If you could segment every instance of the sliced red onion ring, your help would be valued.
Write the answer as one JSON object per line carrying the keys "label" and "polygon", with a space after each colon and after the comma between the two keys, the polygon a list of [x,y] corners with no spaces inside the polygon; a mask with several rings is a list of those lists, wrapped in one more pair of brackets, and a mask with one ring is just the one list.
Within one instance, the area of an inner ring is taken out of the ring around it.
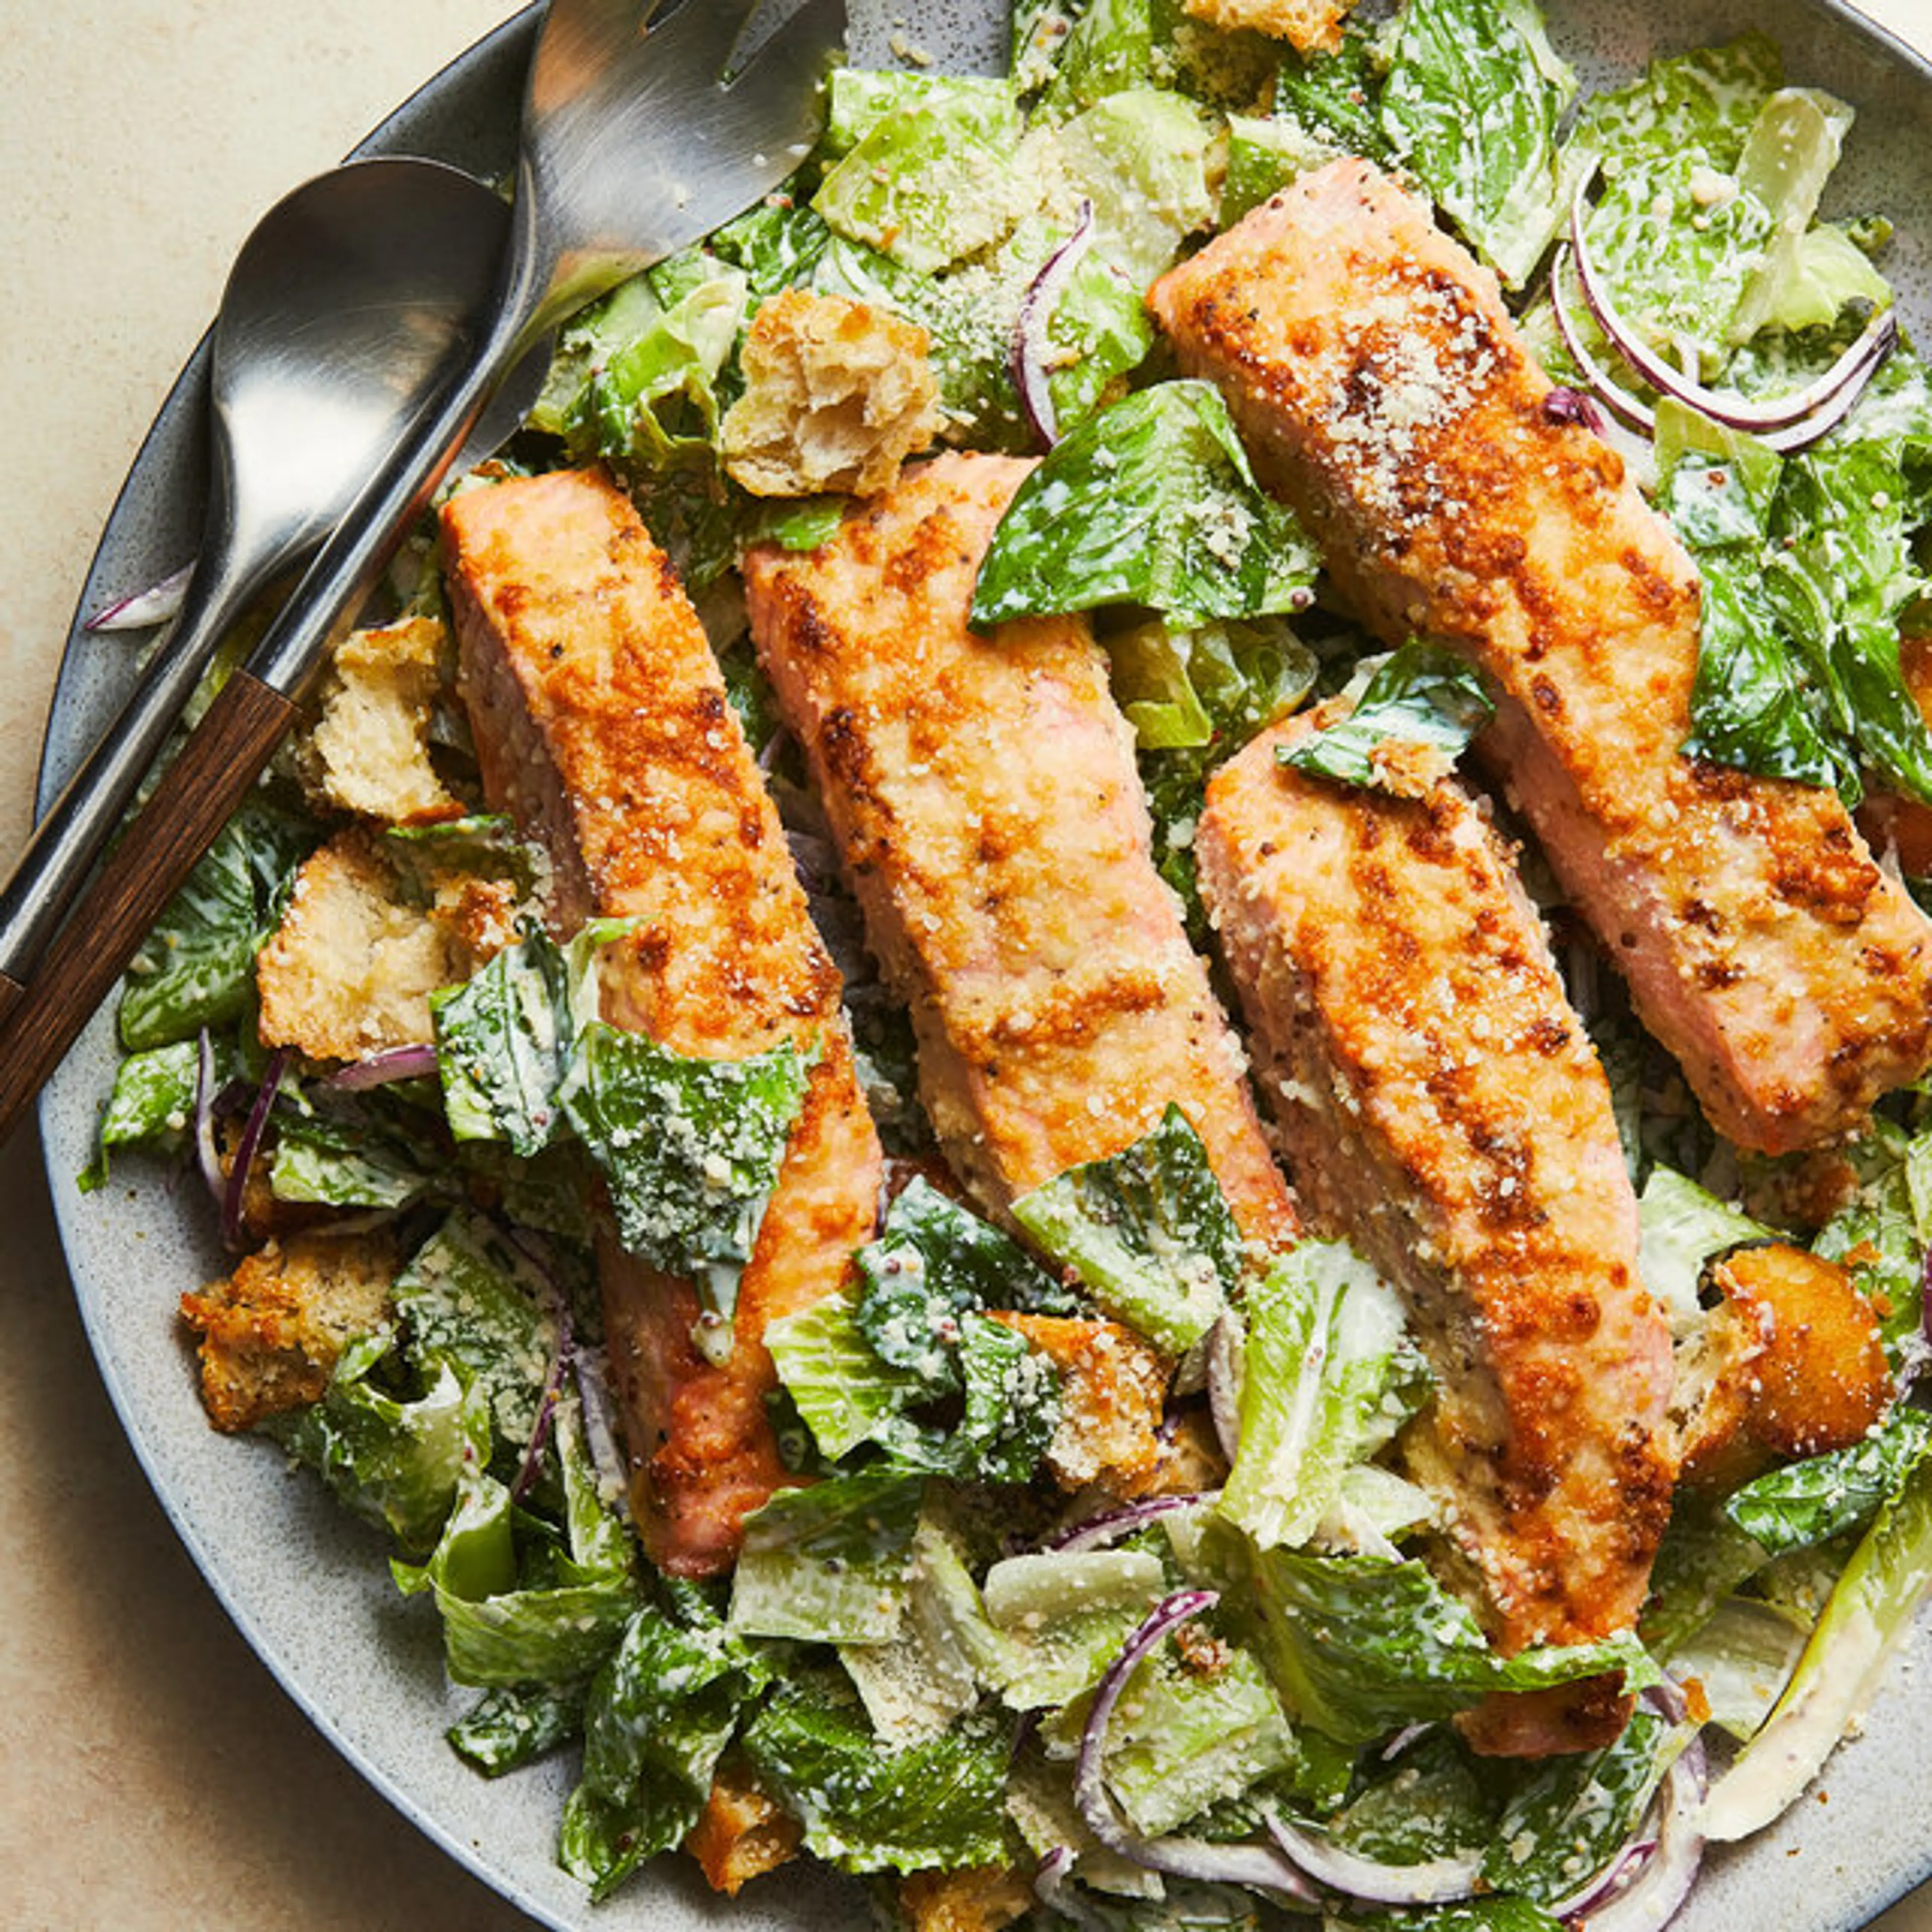
{"label": "sliced red onion ring", "polygon": [[1727,427],[1760,434],[1775,448],[1785,451],[1802,448],[1822,435],[1849,411],[1860,391],[1897,341],[1896,314],[1889,308],[1876,314],[1858,340],[1822,374],[1802,389],[1761,402],[1753,402],[1711,388],[1690,378],[1648,346],[1636,328],[1619,311],[1588,249],[1586,237],[1585,182],[1573,200],[1569,228],[1570,248],[1583,296],[1606,337],[1630,366],[1654,387]]}
{"label": "sliced red onion ring", "polygon": [[1372,1860],[1295,1826],[1277,1814],[1270,1813],[1266,1821],[1274,1840],[1298,1870],[1318,1886],[1371,1903],[1418,1906],[1462,1900],[1474,1895],[1484,1860],[1482,1850],[1404,1866]]}
{"label": "sliced red onion ring", "polygon": [[1052,316],[1095,235],[1093,202],[1083,200],[1072,235],[1048,259],[1025,292],[1018,310],[1010,356],[1010,372],[1030,424],[1039,438],[1049,448],[1059,440],[1057,412],[1051,392],[1048,366],[1052,350],[1049,332]]}
{"label": "sliced red onion ring", "polygon": [[1091,1516],[1047,1538],[1041,1546],[1042,1550],[1064,1553],[1107,1547],[1160,1517],[1211,1499],[1218,1492],[1177,1494],[1146,1498]]}
{"label": "sliced red onion ring", "polygon": [[118,599],[86,621],[83,628],[88,633],[103,633],[152,628],[172,620],[181,610],[194,567],[190,562],[146,590]]}
{"label": "sliced red onion ring", "polygon": [[1655,430],[1655,412],[1616,382],[1586,350],[1562,290],[1562,273],[1569,250],[1560,251],[1552,267],[1550,289],[1553,315],[1567,350],[1600,400],[1626,426],[1648,434]]}
{"label": "sliced red onion ring", "polygon": [[1217,1592],[1186,1588],[1162,1600],[1135,1631],[1097,1686],[1082,1736],[1075,1770],[1073,1796],[1082,1820],[1104,1846],[1144,1868],[1207,1882],[1242,1886],[1294,1902],[1312,1905],[1318,1895],[1299,1870],[1270,1844],[1254,1841],[1224,1844],[1175,1835],[1150,1840],[1132,1829],[1120,1815],[1106,1786],[1104,1766],[1106,1736],[1114,1709],[1134,1670],[1168,1633],[1214,1605]]}
{"label": "sliced red onion ring", "polygon": [[1107,1920],[1085,1900],[1071,1880],[1076,1855],[1070,1847],[1061,1846],[1052,1849],[1042,1860],[1033,1881],[1035,1895],[1047,1908],[1085,1932],[1110,1932]]}
{"label": "sliced red onion ring", "polygon": [[359,1091],[406,1079],[435,1076],[439,1070],[436,1048],[428,1044],[410,1044],[382,1051],[340,1069],[327,1077],[327,1085],[341,1090]]}
{"label": "sliced red onion ring", "polygon": [[292,1048],[277,1048],[269,1057],[236,1146],[220,1197],[222,1237],[226,1246],[234,1251],[243,1246],[243,1216],[248,1174],[263,1138],[278,1092],[292,1056]]}
{"label": "sliced red onion ring", "polygon": [[214,1047],[209,1031],[204,1027],[200,1033],[193,1123],[195,1145],[200,1169],[212,1197],[219,1207],[224,1201],[226,1184],[221,1169],[214,1131],[216,1086]]}
{"label": "sliced red onion ring", "polygon": [[1602,434],[1604,426],[1602,415],[1596,401],[1584,392],[1559,384],[1545,393],[1541,406],[1545,420],[1553,423],[1575,424]]}

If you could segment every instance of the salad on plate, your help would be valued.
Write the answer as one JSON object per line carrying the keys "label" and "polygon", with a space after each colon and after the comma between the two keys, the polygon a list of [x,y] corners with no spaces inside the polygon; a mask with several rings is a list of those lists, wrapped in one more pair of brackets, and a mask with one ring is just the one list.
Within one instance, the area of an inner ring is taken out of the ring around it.
{"label": "salad on plate", "polygon": [[470,1699],[448,1741],[484,1777],[568,1755],[557,1858],[600,1900],[680,1847],[728,1894],[808,1857],[860,1877],[887,1918],[926,1932],[1008,1926],[1660,1927],[1690,1894],[1706,1845],[1745,1838],[1796,1803],[1870,1702],[1932,1580],[1932,1426],[1914,1400],[1932,1220],[1932,385],[1893,304],[1882,210],[1820,213],[1854,117],[1755,34],[1676,54],[1586,97],[1532,0],[1018,0],[1004,77],[950,76],[902,34],[898,68],[835,73],[824,136],[784,190],[575,318],[525,430],[446,494],[261,786],[176,897],[128,974],[94,1166],[179,1159],[204,1175],[232,1270],[182,1301],[210,1421],[308,1466],[369,1528]]}

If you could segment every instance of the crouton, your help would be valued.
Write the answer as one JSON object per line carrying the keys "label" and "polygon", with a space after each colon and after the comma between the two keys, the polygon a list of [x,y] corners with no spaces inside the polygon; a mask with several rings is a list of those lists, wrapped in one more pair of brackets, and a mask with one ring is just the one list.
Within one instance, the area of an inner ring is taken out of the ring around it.
{"label": "crouton", "polygon": [[434,705],[452,652],[446,626],[436,618],[416,617],[350,634],[338,648],[323,687],[316,720],[297,744],[296,766],[307,793],[319,808],[348,812],[396,824],[444,816],[459,808],[430,760],[429,734]]}
{"label": "crouton", "polygon": [[762,496],[801,496],[830,490],[870,496],[892,487],[904,458],[929,444],[940,425],[938,384],[929,362],[927,332],[883,310],[841,297],[792,290],[764,303],[750,325],[742,357],[747,388],[723,418],[722,442],[728,472],[748,490]]}
{"label": "crouton", "polygon": [[1741,1249],[1711,1264],[1706,1281],[1723,1296],[1680,1368],[1672,1414],[1680,1429],[1681,1480],[1702,1487],[1732,1488],[1776,1462],[1852,1447],[1880,1421],[1894,1390],[1876,1314],[1842,1266],[1784,1243],[1766,1243]]}
{"label": "crouton", "polygon": [[1046,1455],[1047,1466],[1062,1487],[1072,1491],[1096,1482],[1122,1496],[1138,1494],[1156,1478],[1162,1460],[1157,1431],[1162,1419],[1168,1374],[1160,1354],[1139,1337],[1113,1322],[994,1312],[990,1318],[1020,1333],[1051,1360],[1062,1377],[1062,1412]]}
{"label": "crouton", "polygon": [[300,869],[280,926],[257,958],[260,1038],[266,1046],[292,1046],[314,1059],[353,1059],[401,1046],[429,1043],[434,1037],[428,998],[440,987],[463,981],[512,938],[513,889],[506,882],[467,880],[444,886],[428,907],[408,904],[376,840],[364,830],[350,830],[316,851]]}
{"label": "crouton", "polygon": [[781,1867],[794,1857],[802,1835],[802,1825],[758,1785],[745,1767],[728,1760],[717,1770],[703,1812],[685,1840],[685,1849],[697,1859],[712,1889],[734,1897],[749,1880]]}
{"label": "crouton", "polygon": [[1334,52],[1340,44],[1342,23],[1353,4],[1353,0],[1182,0],[1184,11],[1192,18],[1226,32],[1249,29],[1286,40],[1299,52]]}
{"label": "crouton", "polygon": [[992,1866],[916,1872],[901,1880],[898,1904],[910,1932],[998,1932],[1027,1915],[1036,1901],[1030,1884],[1022,1874],[1006,1867]]}
{"label": "crouton", "polygon": [[345,1345],[388,1320],[398,1258],[394,1241],[386,1232],[346,1236],[312,1230],[268,1245],[242,1261],[230,1278],[181,1297],[183,1320],[198,1334],[202,1401],[213,1426],[226,1433],[250,1429],[273,1414],[309,1406],[323,1396]]}

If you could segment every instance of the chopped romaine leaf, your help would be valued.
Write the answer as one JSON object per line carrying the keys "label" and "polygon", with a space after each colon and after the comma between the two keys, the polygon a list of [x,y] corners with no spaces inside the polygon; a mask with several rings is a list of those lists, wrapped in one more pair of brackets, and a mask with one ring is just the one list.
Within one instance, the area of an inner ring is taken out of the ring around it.
{"label": "chopped romaine leaf", "polygon": [[854,1298],[842,1292],[824,1297],[808,1307],[771,1322],[764,1337],[781,1378],[823,1455],[839,1460],[865,1442],[893,1444],[907,1427],[905,1411],[925,1399],[927,1384],[920,1376],[883,1362],[858,1323]]}
{"label": "chopped romaine leaf", "polygon": [[973,596],[972,622],[978,627],[1114,603],[1149,604],[1185,622],[1222,616],[1257,616],[1301,608],[1314,578],[1315,555],[1295,520],[1257,484],[1219,392],[1204,382],[1160,382],[1100,412],[1066,436],[1018,489],[994,533]]}
{"label": "chopped romaine leaf", "polygon": [[1809,1635],[1810,1624],[1785,1609],[1754,1598],[1733,1595],[1722,1600],[1692,1639],[1674,1652],[1673,1672],[1701,1684],[1714,1723],[1742,1742],[1760,1729],[1784,1689]]}
{"label": "chopped romaine leaf", "polygon": [[734,1576],[730,1624],[740,1634],[854,1644],[886,1642],[898,1636],[906,1606],[923,1482],[920,1477],[886,1472],[839,1478],[803,1488],[781,1491],[746,1520],[742,1550]]}
{"label": "chopped romaine leaf", "polygon": [[583,1726],[585,1698],[581,1688],[535,1685],[490,1689],[446,1734],[453,1749],[486,1776],[496,1777],[535,1760],[579,1735]]}
{"label": "chopped romaine leaf", "polygon": [[1011,84],[1004,79],[979,76],[837,67],[832,70],[821,151],[828,159],[842,159],[890,116],[913,106],[929,108],[1010,152],[1024,130]]}
{"label": "chopped romaine leaf", "polygon": [[1557,142],[1557,127],[1576,88],[1574,75],[1550,46],[1540,9],[1528,0],[1409,0],[1400,15],[1379,98],[1380,122],[1393,157],[1414,174],[1469,241],[1513,286],[1523,285],[1568,210],[1568,180]]}
{"label": "chopped romaine leaf", "polygon": [[1665,1307],[1674,1336],[1684,1336],[1695,1329],[1703,1318],[1698,1295],[1704,1268],[1714,1256],[1742,1243],[1769,1238],[1772,1231],[1670,1168],[1659,1163],[1652,1171],[1640,1198],[1640,1274],[1645,1286]]}
{"label": "chopped romaine leaf", "polygon": [[1391,776],[1377,756],[1384,746],[1420,744],[1454,761],[1493,716],[1494,705],[1478,674],[1465,661],[1444,647],[1412,638],[1376,668],[1352,712],[1276,751],[1277,759],[1284,766],[1346,784],[1377,789],[1391,788]]}
{"label": "chopped romaine leaf", "polygon": [[741,1060],[704,1060],[676,1054],[644,1036],[596,1021],[586,1026],[562,1098],[566,1113],[607,1180],[622,1245],[670,1275],[690,1279],[720,1324],[730,1322],[743,1267],[748,1258],[804,1097],[812,1062],[789,1042]]}
{"label": "chopped romaine leaf", "polygon": [[1304,1241],[1248,1292],[1240,1402],[1240,1448],[1219,1507],[1262,1547],[1306,1542],[1341,1497],[1345,1472],[1380,1448],[1411,1412],[1428,1378],[1412,1345],[1406,1344],[1401,1302],[1373,1270],[1340,1243]]}
{"label": "chopped romaine leaf", "polygon": [[1173,262],[1188,236],[1210,226],[1217,206],[1208,174],[1214,132],[1201,112],[1180,94],[1145,87],[1108,94],[1057,131],[1053,153],[1070,196],[1093,203],[1096,252],[1121,270],[1137,290],[1144,290]]}
{"label": "chopped romaine leaf", "polygon": [[1240,1236],[1197,1133],[1179,1107],[1169,1105],[1158,1126],[1116,1156],[1073,1168],[1013,1202],[1012,1216],[1050,1258],[1075,1273],[1102,1310],[1172,1354],[1182,1353],[1205,1335],[1229,1292],[1240,1284],[1243,1265]]}
{"label": "chopped romaine leaf", "polygon": [[1743,1485],[1725,1499],[1723,1511],[1730,1521],[1773,1557],[1812,1547],[1869,1520],[1932,1450],[1932,1420],[1920,1411],[1899,1406],[1876,1432],[1853,1446],[1783,1466]]}
{"label": "chopped romaine leaf", "polygon": [[741,1734],[742,1746],[756,1770],[805,1822],[806,1845],[815,1855],[848,1870],[914,1871],[1003,1863],[1007,1853],[1003,1790],[1010,1749],[1005,1724],[986,1712],[968,1715],[938,1737],[896,1752],[886,1751],[838,1678],[803,1674],[779,1688]]}
{"label": "chopped romaine leaf", "polygon": [[80,1180],[82,1191],[92,1192],[106,1183],[111,1150],[121,1147],[142,1146],[161,1152],[182,1145],[195,1107],[200,1057],[198,1040],[187,1040],[131,1054],[121,1061],[102,1117],[95,1158]]}

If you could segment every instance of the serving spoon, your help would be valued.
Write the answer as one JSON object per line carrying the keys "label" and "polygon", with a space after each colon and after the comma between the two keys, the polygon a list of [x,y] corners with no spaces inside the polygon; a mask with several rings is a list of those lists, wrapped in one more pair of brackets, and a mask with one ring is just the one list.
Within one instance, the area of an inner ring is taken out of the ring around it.
{"label": "serving spoon", "polygon": [[806,0],[754,46],[746,39],[761,0],[550,0],[526,82],[512,228],[490,326],[463,368],[364,489],[253,651],[226,681],[46,951],[32,983],[0,1030],[0,1138],[4,1138],[104,997],[172,895],[244,796],[298,714],[300,704],[503,378],[563,318],[626,278],[694,242],[779,185],[808,153],[822,123],[822,76],[846,21],[844,0]]}
{"label": "serving spoon", "polygon": [[508,206],[483,183],[438,162],[396,158],[352,162],[298,187],[262,218],[232,267],[212,337],[208,385],[212,445],[204,542],[178,617],[157,646],[116,720],[37,827],[0,897],[0,1018],[20,998],[36,962],[163,747],[220,643],[256,599],[322,542],[399,441],[446,388],[487,322],[509,223]]}

